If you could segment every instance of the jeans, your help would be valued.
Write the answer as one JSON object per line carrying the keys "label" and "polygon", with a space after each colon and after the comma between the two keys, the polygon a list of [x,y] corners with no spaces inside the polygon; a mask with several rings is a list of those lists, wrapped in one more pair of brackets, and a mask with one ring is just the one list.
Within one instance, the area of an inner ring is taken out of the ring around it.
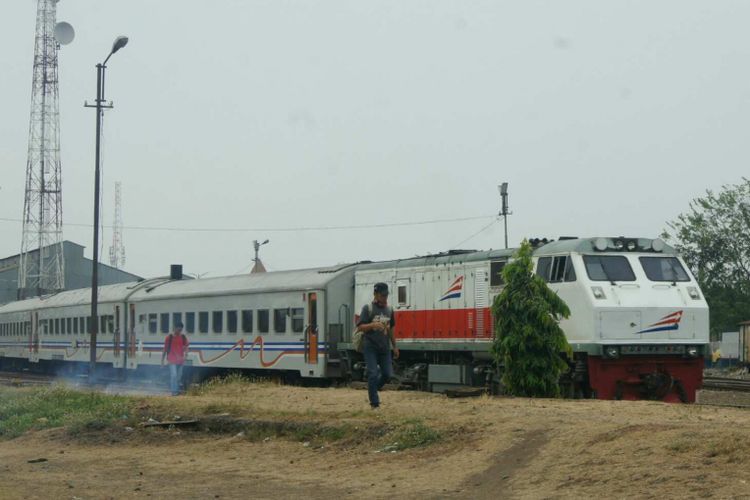
{"label": "jeans", "polygon": [[380,403],[378,392],[390,379],[393,373],[390,350],[383,352],[379,352],[367,343],[365,343],[364,352],[364,357],[366,365],[368,388],[368,395],[371,406],[378,407]]}
{"label": "jeans", "polygon": [[182,377],[183,365],[181,364],[169,364],[170,376],[170,388],[172,395],[178,395],[180,392],[180,386]]}

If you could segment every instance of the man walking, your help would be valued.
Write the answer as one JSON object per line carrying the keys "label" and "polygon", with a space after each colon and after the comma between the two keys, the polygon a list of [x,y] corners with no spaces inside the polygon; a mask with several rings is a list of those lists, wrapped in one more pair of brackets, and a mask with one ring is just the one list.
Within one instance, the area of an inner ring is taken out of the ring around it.
{"label": "man walking", "polygon": [[163,355],[162,356],[161,363],[162,367],[166,358],[169,365],[170,375],[170,389],[173,396],[180,394],[180,384],[182,377],[183,366],[189,349],[189,343],[187,337],[182,333],[183,325],[181,322],[176,322],[175,331],[166,336],[164,343]]}
{"label": "man walking", "polygon": [[388,306],[387,301],[389,292],[387,284],[382,282],[374,284],[374,297],[372,302],[362,308],[357,327],[364,333],[364,346],[363,351],[367,369],[368,395],[371,407],[375,409],[379,407],[380,401],[378,392],[390,379],[393,373],[391,354],[391,348],[396,359],[399,355],[399,351],[395,344],[395,337],[392,332],[395,325],[395,319],[392,308]]}

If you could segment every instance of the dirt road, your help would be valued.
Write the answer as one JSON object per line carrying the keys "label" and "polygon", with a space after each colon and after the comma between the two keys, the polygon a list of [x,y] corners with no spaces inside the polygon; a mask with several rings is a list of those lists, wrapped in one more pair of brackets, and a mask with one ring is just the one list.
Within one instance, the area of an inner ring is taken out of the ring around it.
{"label": "dirt road", "polygon": [[[592,498],[635,497],[654,498],[750,498],[750,410],[643,402],[536,400],[506,398],[448,399],[439,395],[410,392],[385,392],[381,411],[369,411],[364,391],[348,389],[316,389],[257,384],[232,384],[195,395],[173,398],[142,398],[144,417],[152,410],[184,419],[195,415],[218,414],[258,421],[299,425],[311,422],[323,428],[345,425],[352,432],[324,440],[292,434],[261,439],[243,433],[191,430],[185,427],[105,431],[73,436],[61,429],[34,432],[0,444],[0,497],[5,498],[327,498]],[[395,423],[419,430],[434,430],[441,437],[431,444],[400,449],[392,435],[380,431]],[[46,461],[28,463],[43,457]]]}

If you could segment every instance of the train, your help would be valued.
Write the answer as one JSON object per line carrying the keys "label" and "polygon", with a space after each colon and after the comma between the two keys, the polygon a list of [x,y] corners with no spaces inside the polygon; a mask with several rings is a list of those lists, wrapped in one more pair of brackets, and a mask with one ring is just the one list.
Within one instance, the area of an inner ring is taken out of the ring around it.
{"label": "train", "polygon": [[[515,248],[483,251],[455,250],[421,257],[199,279],[170,276],[99,287],[96,364],[127,375],[159,366],[165,337],[180,322],[190,341],[186,372],[196,376],[226,369],[325,383],[363,379],[365,363],[350,341],[362,306],[372,300],[374,283],[387,282],[396,320],[395,334],[401,354],[395,365],[398,382],[419,389],[438,392],[465,387],[485,387],[494,392],[502,391],[502,369],[489,354],[494,332],[491,304],[503,288],[502,268],[513,258]],[[595,237],[532,241],[534,270],[568,305],[572,314],[560,324],[573,350],[560,385],[568,396],[607,399],[650,399],[692,402],[701,386],[704,360],[709,350],[709,309],[698,283],[677,251],[659,238]],[[91,289],[79,289],[0,305],[0,368],[55,370],[86,366],[90,359]]]}

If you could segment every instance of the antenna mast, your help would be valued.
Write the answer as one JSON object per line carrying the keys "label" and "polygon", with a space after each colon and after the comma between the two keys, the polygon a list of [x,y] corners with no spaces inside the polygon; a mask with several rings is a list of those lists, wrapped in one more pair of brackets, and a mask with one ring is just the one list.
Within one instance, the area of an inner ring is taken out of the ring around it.
{"label": "antenna mast", "polygon": [[38,0],[36,26],[29,134],[21,247],[18,283],[18,298],[22,299],[55,292],[64,289],[64,275],[60,146],[58,87],[58,52],[61,44],[71,43],[74,35],[72,27],[66,23],[56,24],[56,5],[59,0]]}
{"label": "antenna mast", "polygon": [[115,184],[115,206],[113,228],[113,241],[109,251],[110,266],[120,269],[125,263],[125,250],[122,238],[123,224],[121,210],[121,182],[117,181]]}

